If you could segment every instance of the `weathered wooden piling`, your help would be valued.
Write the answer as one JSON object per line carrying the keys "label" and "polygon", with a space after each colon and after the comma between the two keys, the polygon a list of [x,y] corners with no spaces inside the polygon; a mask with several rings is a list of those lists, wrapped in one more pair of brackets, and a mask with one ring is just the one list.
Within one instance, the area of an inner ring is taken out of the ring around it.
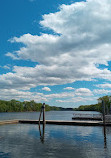
{"label": "weathered wooden piling", "polygon": [[102,100],[102,104],[103,112],[103,123],[105,126],[105,104],[104,100]]}
{"label": "weathered wooden piling", "polygon": [[44,102],[41,108],[39,119],[39,123],[40,125],[41,115],[43,111],[43,122],[45,125],[45,104]]}
{"label": "weathered wooden piling", "polygon": [[42,107],[43,109],[43,122],[45,125],[45,103],[44,102]]}

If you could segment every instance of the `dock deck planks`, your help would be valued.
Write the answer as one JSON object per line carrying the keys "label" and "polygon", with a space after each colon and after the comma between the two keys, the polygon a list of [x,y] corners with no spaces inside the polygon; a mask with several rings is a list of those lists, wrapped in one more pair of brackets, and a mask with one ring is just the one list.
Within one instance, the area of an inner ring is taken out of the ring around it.
{"label": "dock deck planks", "polygon": [[[78,120],[74,121],[69,121],[55,120],[46,120],[45,122],[46,124],[57,125],[73,125],[78,126],[76,125],[81,126],[104,126],[103,122],[101,121],[76,121]],[[0,125],[9,124],[15,124],[19,123],[24,124],[39,124],[39,120],[6,120],[4,121],[0,121]],[[104,125],[108,126],[111,126],[111,123],[107,123]],[[41,124],[43,124],[43,121],[40,121]]]}
{"label": "dock deck planks", "polygon": [[19,120],[2,120],[4,121],[0,121],[0,125],[9,124],[15,124],[19,123]]}
{"label": "dock deck planks", "polygon": [[[46,120],[45,122],[46,124],[59,125],[72,125],[87,126],[103,126],[103,124],[104,126],[103,121],[76,121],[78,120],[74,121],[69,121],[55,120]],[[23,123],[34,124],[38,124],[39,122],[38,120],[19,120],[19,123]],[[111,126],[111,123],[106,123],[106,126]],[[40,122],[41,123],[43,123],[43,121]]]}

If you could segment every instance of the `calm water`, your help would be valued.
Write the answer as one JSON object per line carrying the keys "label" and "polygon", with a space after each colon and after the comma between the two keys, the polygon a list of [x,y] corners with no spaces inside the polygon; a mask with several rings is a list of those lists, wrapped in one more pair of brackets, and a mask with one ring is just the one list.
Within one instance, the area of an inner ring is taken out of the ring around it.
{"label": "calm water", "polygon": [[[111,156],[111,127],[107,127],[105,130],[103,127],[96,127],[72,126],[50,125],[46,125],[43,131],[43,126],[41,126],[40,132],[38,125],[24,124],[13,124],[11,125],[4,125],[0,126],[0,158],[110,158]],[[38,119],[39,115],[39,113],[31,112],[33,113],[0,113],[0,120],[15,119]],[[50,119],[57,120],[59,119],[64,120],[71,120],[73,112],[46,112],[46,119]]]}

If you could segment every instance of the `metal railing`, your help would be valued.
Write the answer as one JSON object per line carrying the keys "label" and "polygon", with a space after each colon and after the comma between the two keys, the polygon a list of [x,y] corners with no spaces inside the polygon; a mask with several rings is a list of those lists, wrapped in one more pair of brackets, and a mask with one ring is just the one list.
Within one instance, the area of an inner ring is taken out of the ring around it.
{"label": "metal railing", "polygon": [[103,118],[102,114],[86,114],[74,113],[73,116],[75,118],[99,118],[103,119]]}

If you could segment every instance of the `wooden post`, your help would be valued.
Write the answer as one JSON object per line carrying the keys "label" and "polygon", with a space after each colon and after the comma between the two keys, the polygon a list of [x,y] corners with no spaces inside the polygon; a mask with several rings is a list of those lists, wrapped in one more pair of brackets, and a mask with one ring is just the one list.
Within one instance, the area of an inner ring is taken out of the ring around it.
{"label": "wooden post", "polygon": [[42,107],[40,112],[39,119],[39,124],[40,126],[40,122],[42,111]]}
{"label": "wooden post", "polygon": [[[44,143],[44,139],[45,131],[45,104],[44,102],[41,108],[39,119],[39,125],[40,139],[43,144]],[[42,111],[43,113],[43,130],[41,134],[41,131],[40,122]]]}
{"label": "wooden post", "polygon": [[102,127],[104,128],[104,148],[107,148],[107,144],[106,133],[106,126]]}
{"label": "wooden post", "polygon": [[45,124],[44,122],[42,128],[43,126],[42,131],[41,133],[41,128],[39,124],[39,129],[40,139],[42,143],[44,143],[45,131]]}
{"label": "wooden post", "polygon": [[105,105],[104,100],[102,100],[102,104],[103,112],[103,123],[105,126]]}
{"label": "wooden post", "polygon": [[106,115],[108,115],[109,114],[108,105],[106,105]]}
{"label": "wooden post", "polygon": [[111,114],[111,104],[110,102],[109,114]]}
{"label": "wooden post", "polygon": [[42,107],[43,109],[43,124],[45,124],[45,103],[44,102]]}

